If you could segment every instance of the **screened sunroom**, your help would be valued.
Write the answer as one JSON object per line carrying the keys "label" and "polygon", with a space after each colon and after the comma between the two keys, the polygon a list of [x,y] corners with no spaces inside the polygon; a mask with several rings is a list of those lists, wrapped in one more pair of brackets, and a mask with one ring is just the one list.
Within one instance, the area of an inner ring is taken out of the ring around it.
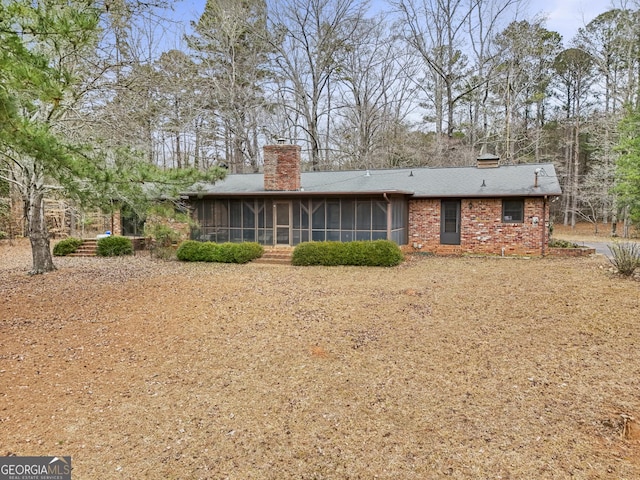
{"label": "screened sunroom", "polygon": [[289,198],[264,196],[247,198],[203,198],[192,202],[195,219],[198,225],[192,232],[192,239],[219,243],[228,242],[257,242],[264,245],[295,245],[308,241],[343,241],[389,239],[398,244],[407,244],[407,199],[403,196],[360,196]]}

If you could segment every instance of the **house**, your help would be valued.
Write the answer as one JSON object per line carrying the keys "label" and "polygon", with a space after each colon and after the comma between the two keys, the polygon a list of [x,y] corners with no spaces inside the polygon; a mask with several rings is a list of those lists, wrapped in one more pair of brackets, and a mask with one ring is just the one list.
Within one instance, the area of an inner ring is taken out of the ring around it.
{"label": "house", "polygon": [[549,201],[562,193],[553,164],[500,165],[498,157],[487,155],[480,156],[475,167],[389,169],[381,170],[301,172],[300,146],[280,143],[264,147],[264,174],[232,174],[216,184],[198,185],[184,195],[192,206],[199,227],[192,232],[192,238],[203,241],[224,242],[256,241],[264,245],[294,245],[307,241],[342,241],[388,239],[409,249],[444,254],[468,253],[545,255],[549,237]]}

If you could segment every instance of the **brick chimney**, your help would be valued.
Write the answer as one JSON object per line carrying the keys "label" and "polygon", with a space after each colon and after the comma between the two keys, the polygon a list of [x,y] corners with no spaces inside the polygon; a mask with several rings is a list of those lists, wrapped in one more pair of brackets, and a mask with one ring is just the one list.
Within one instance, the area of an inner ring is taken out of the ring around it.
{"label": "brick chimney", "polygon": [[301,186],[301,147],[297,145],[285,144],[283,140],[279,139],[277,145],[270,145],[264,146],[264,189],[268,191],[299,191]]}
{"label": "brick chimney", "polygon": [[499,167],[499,161],[500,157],[487,153],[477,156],[477,168],[495,168]]}

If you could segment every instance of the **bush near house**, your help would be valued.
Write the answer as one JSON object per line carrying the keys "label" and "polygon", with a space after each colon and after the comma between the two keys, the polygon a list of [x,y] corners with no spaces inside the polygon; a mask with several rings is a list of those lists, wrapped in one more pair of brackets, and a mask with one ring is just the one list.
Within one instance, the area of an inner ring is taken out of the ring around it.
{"label": "bush near house", "polygon": [[577,244],[566,240],[556,239],[551,239],[548,246],[551,248],[580,248],[580,245]]}
{"label": "bush near house", "polygon": [[254,242],[234,243],[229,242],[220,244],[212,242],[200,242],[193,240],[189,240],[182,243],[179,247],[176,253],[178,260],[189,262],[202,262],[235,263],[243,264],[255,259],[261,257],[264,251],[263,247],[259,244]]}
{"label": "bush near house", "polygon": [[74,237],[69,237],[59,242],[54,246],[53,251],[53,256],[66,256],[76,252],[78,248],[82,245],[83,241],[82,239]]}
{"label": "bush near house", "polygon": [[110,236],[98,240],[96,254],[99,256],[121,256],[133,254],[133,245],[130,238],[119,236]]}
{"label": "bush near house", "polygon": [[292,265],[301,266],[318,265],[329,266],[343,265],[362,266],[396,266],[403,261],[404,257],[398,245],[388,240],[378,240],[374,241],[334,242],[307,242],[299,244],[293,251]]}

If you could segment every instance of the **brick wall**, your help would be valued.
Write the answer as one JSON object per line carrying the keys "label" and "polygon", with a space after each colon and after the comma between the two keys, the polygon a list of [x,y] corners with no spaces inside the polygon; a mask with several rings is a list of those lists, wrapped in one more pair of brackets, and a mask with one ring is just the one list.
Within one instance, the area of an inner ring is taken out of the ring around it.
{"label": "brick wall", "polygon": [[264,147],[264,188],[268,191],[300,191],[301,153],[301,147],[296,145],[277,144],[279,145],[269,145]]}
{"label": "brick wall", "polygon": [[110,216],[109,229],[112,234],[118,236],[122,235],[122,222],[121,213],[118,209]]}
{"label": "brick wall", "polygon": [[[548,235],[545,223],[549,218],[549,202],[546,203],[546,212],[543,211],[544,200],[540,198],[526,198],[524,205],[524,223],[502,223],[502,199],[461,199],[461,234],[460,245],[453,247],[440,245],[440,199],[409,200],[409,246],[416,244],[422,245],[421,251],[440,253],[474,253],[497,254],[513,255],[540,255],[547,250]],[[535,216],[539,221],[534,224]]]}

